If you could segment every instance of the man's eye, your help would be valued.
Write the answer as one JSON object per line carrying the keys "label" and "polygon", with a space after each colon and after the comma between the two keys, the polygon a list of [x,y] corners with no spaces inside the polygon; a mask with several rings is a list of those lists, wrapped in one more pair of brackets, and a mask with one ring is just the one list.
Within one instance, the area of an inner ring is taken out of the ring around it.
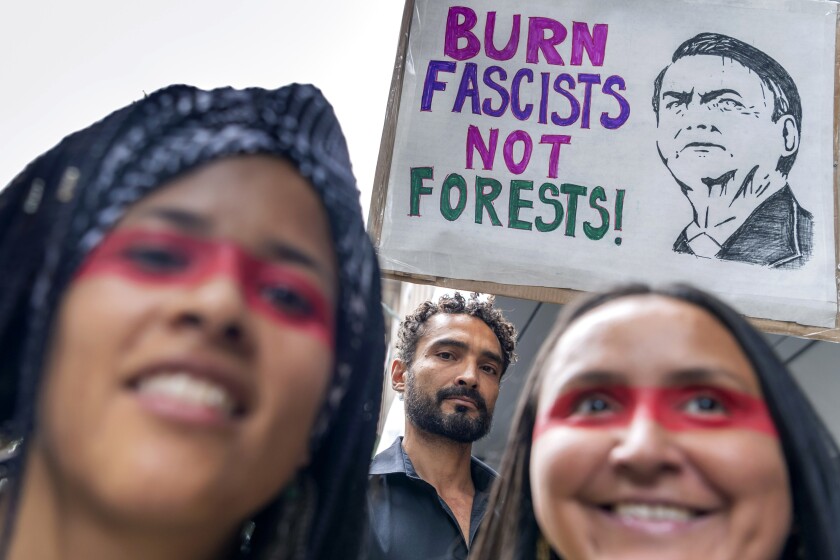
{"label": "man's eye", "polygon": [[741,102],[731,98],[724,98],[717,101],[717,105],[722,108],[729,109],[737,109],[745,107]]}
{"label": "man's eye", "polygon": [[165,247],[137,246],[128,248],[123,252],[124,257],[147,272],[160,273],[164,274],[169,273],[179,272],[189,265],[189,257],[176,249]]}
{"label": "man's eye", "polygon": [[262,287],[260,291],[261,297],[269,303],[275,309],[289,316],[302,318],[314,315],[314,307],[308,299],[298,293],[290,287],[283,285],[267,285]]}
{"label": "man's eye", "polygon": [[683,406],[684,412],[694,415],[720,415],[727,414],[728,410],[724,403],[717,397],[710,395],[698,395],[685,402]]}
{"label": "man's eye", "polygon": [[496,367],[489,365],[485,365],[487,366],[482,366],[482,370],[491,375],[496,376],[498,371]]}
{"label": "man's eye", "polygon": [[450,352],[442,351],[444,352],[440,352],[436,355],[443,360],[449,360],[454,359],[454,355]]}

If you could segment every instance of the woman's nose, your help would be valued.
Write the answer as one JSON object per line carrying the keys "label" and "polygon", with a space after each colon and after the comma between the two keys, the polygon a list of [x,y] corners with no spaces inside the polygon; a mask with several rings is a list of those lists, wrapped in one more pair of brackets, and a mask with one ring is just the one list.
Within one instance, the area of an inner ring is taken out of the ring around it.
{"label": "woman's nose", "polygon": [[216,275],[188,288],[175,298],[170,313],[172,325],[178,329],[190,329],[198,331],[213,342],[238,352],[247,351],[253,342],[250,313],[245,295],[238,279],[228,275]]}
{"label": "woman's nose", "polygon": [[609,461],[617,469],[640,482],[649,482],[664,474],[676,472],[680,470],[682,462],[682,455],[672,433],[648,415],[637,413],[626,427],[619,432],[617,441],[610,454]]}

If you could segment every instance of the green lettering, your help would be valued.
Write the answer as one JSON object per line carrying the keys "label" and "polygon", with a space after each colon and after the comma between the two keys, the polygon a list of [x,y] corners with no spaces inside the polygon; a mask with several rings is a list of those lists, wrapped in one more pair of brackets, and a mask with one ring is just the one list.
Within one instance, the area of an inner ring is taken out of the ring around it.
{"label": "green lettering", "polygon": [[[462,176],[456,173],[452,173],[446,177],[442,187],[440,201],[440,211],[444,218],[450,221],[454,221],[459,218],[465,208],[467,200],[467,187],[466,182]],[[451,207],[451,199],[450,195],[452,188],[458,188],[458,201],[455,207]]]}
{"label": "green lettering", "polygon": [[519,210],[522,208],[533,208],[533,201],[520,199],[520,192],[523,190],[533,190],[533,181],[515,180],[511,180],[511,189],[509,203],[509,227],[514,229],[527,230],[531,230],[532,226],[531,222],[519,219]]}
{"label": "green lettering", "polygon": [[584,232],[589,239],[595,240],[599,240],[604,237],[609,228],[610,218],[608,211],[597,203],[600,200],[605,202],[607,198],[603,188],[597,185],[591,192],[589,202],[591,208],[595,209],[599,212],[601,219],[601,225],[597,228],[592,226],[588,221],[583,223],[583,228]]}
{"label": "green lettering", "polygon": [[566,217],[566,226],[565,235],[573,237],[575,236],[577,201],[577,197],[580,196],[586,195],[587,191],[587,187],[566,183],[561,185],[561,192],[568,195],[568,205]]}
{"label": "green lettering", "polygon": [[558,197],[561,191],[553,184],[549,183],[545,183],[540,187],[539,194],[539,198],[541,202],[553,206],[555,215],[554,219],[550,223],[546,224],[540,216],[535,219],[535,224],[538,231],[543,232],[551,232],[558,228],[562,222],[564,214],[564,210],[560,201],[549,198],[547,194],[549,191],[552,197]]}
{"label": "green lettering", "polygon": [[425,195],[432,194],[433,188],[423,186],[423,181],[433,179],[433,167],[419,167],[410,169],[410,187],[411,191],[410,198],[410,212],[409,216],[420,216],[420,199],[421,195]]}
{"label": "green lettering", "polygon": [[[502,184],[497,180],[490,178],[476,177],[475,188],[476,203],[475,208],[475,223],[482,224],[483,217],[483,213],[482,209],[485,209],[493,226],[502,226],[492,202],[500,195],[502,188]],[[488,194],[484,192],[486,186],[491,186],[491,190]]]}

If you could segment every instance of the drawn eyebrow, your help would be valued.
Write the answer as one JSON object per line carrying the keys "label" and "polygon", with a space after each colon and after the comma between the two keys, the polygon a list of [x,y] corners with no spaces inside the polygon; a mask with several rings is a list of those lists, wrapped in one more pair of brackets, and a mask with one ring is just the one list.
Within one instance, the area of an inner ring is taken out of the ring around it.
{"label": "drawn eyebrow", "polygon": [[689,92],[666,91],[662,95],[663,98],[668,97],[673,97],[677,101],[683,104],[688,104],[691,100],[693,96],[693,90]]}
{"label": "drawn eyebrow", "polygon": [[704,94],[701,94],[700,99],[701,104],[705,104],[712,100],[725,94],[733,94],[740,98],[742,97],[737,91],[730,89],[722,89],[718,90],[714,90]]}

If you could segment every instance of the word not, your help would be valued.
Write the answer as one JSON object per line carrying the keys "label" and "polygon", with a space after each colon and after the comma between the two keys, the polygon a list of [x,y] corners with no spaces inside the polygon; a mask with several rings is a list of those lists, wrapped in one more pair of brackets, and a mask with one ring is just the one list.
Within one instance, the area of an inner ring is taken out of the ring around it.
{"label": "word not", "polygon": [[[613,210],[613,219],[605,204],[608,198],[604,187],[596,186],[590,190],[584,186],[565,183],[558,186],[549,182],[541,184],[536,192],[539,200],[550,213],[550,217],[537,216],[533,222],[522,216],[522,210],[534,209],[534,200],[526,197],[534,191],[534,182],[525,180],[511,180],[508,191],[508,228],[523,230],[535,230],[545,233],[557,230],[565,220],[565,236],[576,237],[579,200],[589,192],[588,208],[597,212],[598,221],[583,221],[582,228],[584,235],[591,240],[601,240],[610,229],[611,221],[616,231],[621,231],[625,189],[617,189]],[[474,178],[473,189],[468,188],[466,179],[458,173],[450,173],[444,180],[440,188],[438,211],[447,221],[456,221],[464,215],[472,191],[474,199],[474,223],[483,224],[485,215],[493,226],[502,226],[495,205],[503,190],[503,184],[496,179],[478,176]],[[421,217],[421,197],[432,195],[435,189],[423,183],[434,179],[433,167],[418,167],[410,170],[410,217]],[[615,245],[621,245],[621,237],[615,237]],[[560,195],[566,195],[565,208]]]}

